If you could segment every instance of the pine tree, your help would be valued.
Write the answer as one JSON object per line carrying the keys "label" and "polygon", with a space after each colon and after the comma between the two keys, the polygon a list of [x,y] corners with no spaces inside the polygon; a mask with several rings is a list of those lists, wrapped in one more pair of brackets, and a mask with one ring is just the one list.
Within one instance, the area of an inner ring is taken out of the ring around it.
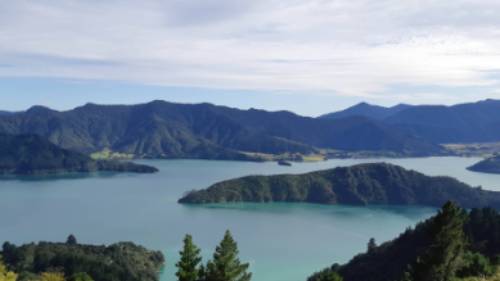
{"label": "pine tree", "polygon": [[176,275],[179,281],[200,281],[200,267],[199,265],[202,259],[200,255],[200,250],[193,242],[191,235],[186,235],[184,239],[184,245],[183,250],[179,252],[181,257],[179,261],[176,265],[178,269]]}
{"label": "pine tree", "polygon": [[206,270],[206,281],[251,281],[251,273],[246,272],[250,264],[247,263],[242,264],[238,258],[239,250],[238,252],[237,244],[232,237],[230,232],[226,231],[224,238],[217,247],[212,261],[208,262]]}
{"label": "pine tree", "polygon": [[414,269],[414,277],[411,279],[422,281],[451,281],[455,276],[456,272],[462,264],[462,260],[466,243],[465,235],[463,229],[466,218],[466,212],[453,203],[447,202],[442,208],[434,219],[432,224],[431,235],[432,242],[426,252],[419,259]]}
{"label": "pine tree", "polygon": [[66,242],[66,244],[71,245],[77,245],[77,241],[76,237],[72,234],[70,234],[67,239]]}
{"label": "pine tree", "polygon": [[376,248],[377,247],[376,242],[374,238],[370,238],[370,239],[367,245],[367,251],[368,253],[372,253]]}

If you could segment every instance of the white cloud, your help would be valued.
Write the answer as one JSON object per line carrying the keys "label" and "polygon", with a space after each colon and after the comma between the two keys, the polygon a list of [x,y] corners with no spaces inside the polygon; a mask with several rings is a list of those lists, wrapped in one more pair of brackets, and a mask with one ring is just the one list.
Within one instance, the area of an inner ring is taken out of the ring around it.
{"label": "white cloud", "polygon": [[[40,76],[73,78],[122,80],[142,83],[236,89],[285,90],[311,91],[373,98],[383,94],[394,84],[431,85],[443,87],[479,87],[499,85],[498,77],[490,74],[500,71],[500,18],[494,13],[500,9],[500,2],[492,0],[473,1],[387,0],[312,0],[308,1],[288,0],[271,0],[235,1],[231,0],[109,1],[0,0],[0,66],[0,76]],[[435,95],[453,95],[439,92],[421,94],[436,99]],[[418,98],[419,93],[414,93],[412,98]]]}

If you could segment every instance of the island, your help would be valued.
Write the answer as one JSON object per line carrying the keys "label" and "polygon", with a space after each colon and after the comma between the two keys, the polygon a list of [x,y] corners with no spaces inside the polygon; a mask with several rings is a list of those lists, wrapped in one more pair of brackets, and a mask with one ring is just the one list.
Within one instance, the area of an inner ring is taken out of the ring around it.
{"label": "island", "polygon": [[152,251],[130,242],[121,242],[105,246],[79,244],[74,236],[70,235],[65,243],[45,242],[33,243],[17,246],[8,242],[4,242],[1,253],[2,260],[10,269],[18,274],[18,281],[39,280],[36,276],[46,274],[60,274],[72,280],[95,280],[124,281],[159,281],[159,273],[165,262],[164,255],[158,251]]}
{"label": "island", "polygon": [[500,192],[486,191],[478,187],[474,188],[453,178],[441,176],[431,177],[418,172],[387,163],[371,163],[331,169],[296,175],[289,174],[269,176],[249,176],[217,183],[204,190],[194,191],[189,193],[179,200],[179,203],[194,204],[239,202],[303,202],[325,204],[340,204],[363,205],[371,204],[440,206],[449,200],[453,200],[466,208],[483,207],[488,206],[500,208]]}
{"label": "island", "polygon": [[95,160],[84,154],[61,148],[40,136],[34,135],[12,135],[0,134],[0,175],[40,175],[79,172],[85,173],[98,171],[117,172],[152,173],[159,171],[154,167],[127,162],[114,160]]}
{"label": "island", "polygon": [[489,173],[496,174],[500,174],[500,155],[497,155],[490,157],[483,160],[467,168],[468,170],[476,172]]}

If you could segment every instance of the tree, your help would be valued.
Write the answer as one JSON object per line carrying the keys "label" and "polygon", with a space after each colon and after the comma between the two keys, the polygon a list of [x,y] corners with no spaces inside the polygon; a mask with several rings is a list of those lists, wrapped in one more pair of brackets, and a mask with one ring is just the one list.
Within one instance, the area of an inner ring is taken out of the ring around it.
{"label": "tree", "polygon": [[17,274],[13,273],[15,272],[8,271],[1,258],[0,256],[0,281],[16,281],[17,279]]}
{"label": "tree", "polygon": [[66,244],[71,245],[75,245],[77,244],[77,240],[75,236],[72,234],[70,234],[67,239]]}
{"label": "tree", "polygon": [[238,252],[237,244],[234,240],[229,231],[226,231],[224,238],[216,248],[216,250],[213,256],[213,260],[208,262],[206,270],[206,281],[251,281],[251,273],[246,272],[249,266],[248,262],[242,264],[238,258],[239,250]]}
{"label": "tree", "polygon": [[374,238],[370,238],[370,239],[367,245],[367,251],[368,253],[372,253],[376,248],[377,246],[376,242]]}
{"label": "tree", "polygon": [[449,281],[453,279],[457,271],[461,267],[466,243],[465,235],[463,229],[465,221],[467,216],[464,210],[460,208],[452,202],[447,202],[442,208],[433,220],[430,231],[431,244],[422,256],[418,260],[414,269],[414,280],[425,281]]}
{"label": "tree", "polygon": [[198,281],[200,278],[200,263],[202,259],[200,255],[200,250],[193,242],[191,235],[186,235],[184,239],[184,245],[183,250],[179,252],[181,257],[179,261],[176,265],[178,269],[176,275],[179,281]]}

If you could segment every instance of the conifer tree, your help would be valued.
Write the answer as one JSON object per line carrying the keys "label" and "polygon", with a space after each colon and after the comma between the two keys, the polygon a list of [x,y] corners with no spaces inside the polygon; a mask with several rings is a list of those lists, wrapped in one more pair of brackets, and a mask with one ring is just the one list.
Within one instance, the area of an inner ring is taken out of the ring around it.
{"label": "conifer tree", "polygon": [[367,245],[367,251],[368,253],[372,253],[376,248],[377,246],[376,242],[374,238],[370,238],[370,239]]}
{"label": "conifer tree", "polygon": [[176,265],[178,269],[176,275],[179,281],[200,281],[200,267],[199,265],[202,259],[200,255],[200,250],[193,242],[191,235],[186,235],[184,239],[184,244],[183,249],[179,253],[181,257],[179,261]]}
{"label": "conifer tree", "polygon": [[247,263],[241,263],[238,257],[239,252],[237,246],[237,244],[234,240],[229,231],[226,231],[224,238],[217,247],[212,261],[208,262],[206,270],[206,281],[251,281],[251,273],[246,272],[250,264]]}
{"label": "conifer tree", "polygon": [[432,224],[431,233],[432,242],[428,249],[419,259],[414,269],[414,277],[411,279],[422,281],[448,281],[453,280],[457,271],[462,264],[462,260],[466,244],[466,240],[463,228],[466,218],[466,212],[452,202],[447,202],[442,208],[434,219]]}

